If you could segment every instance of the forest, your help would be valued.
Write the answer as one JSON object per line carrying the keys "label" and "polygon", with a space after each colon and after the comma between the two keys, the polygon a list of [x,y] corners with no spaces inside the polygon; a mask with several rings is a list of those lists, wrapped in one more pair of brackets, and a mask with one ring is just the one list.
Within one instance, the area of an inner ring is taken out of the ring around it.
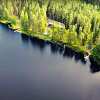
{"label": "forest", "polygon": [[3,23],[8,24],[10,28],[11,28],[21,33],[28,34],[26,35],[37,37],[41,39],[47,40],[62,44],[70,47],[76,51],[79,52],[88,52],[94,59],[99,65],[100,63],[100,0],[0,0],[0,22]]}

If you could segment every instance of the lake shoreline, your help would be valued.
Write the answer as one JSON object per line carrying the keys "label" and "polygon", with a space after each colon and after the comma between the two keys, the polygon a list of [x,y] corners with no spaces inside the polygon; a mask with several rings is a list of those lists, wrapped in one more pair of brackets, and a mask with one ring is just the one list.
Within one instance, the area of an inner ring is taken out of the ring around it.
{"label": "lake shoreline", "polygon": [[69,45],[55,41],[53,41],[49,38],[45,38],[45,34],[44,37],[43,35],[41,39],[41,36],[35,35],[30,35],[26,34],[26,32],[19,31],[17,28],[15,29],[9,25],[11,24],[6,22],[8,21],[1,21],[0,19],[0,24],[8,25],[6,26],[14,31],[27,36],[30,37],[39,39],[50,43],[55,44],[65,49],[66,48],[68,48],[79,55],[81,55],[82,58],[85,62],[85,56],[89,56],[88,60],[89,59],[91,63],[91,64],[95,65],[94,64],[98,66],[100,66],[100,65],[93,57],[90,53],[91,52],[83,51],[79,50],[81,49],[76,50],[78,49],[75,50],[75,48]]}

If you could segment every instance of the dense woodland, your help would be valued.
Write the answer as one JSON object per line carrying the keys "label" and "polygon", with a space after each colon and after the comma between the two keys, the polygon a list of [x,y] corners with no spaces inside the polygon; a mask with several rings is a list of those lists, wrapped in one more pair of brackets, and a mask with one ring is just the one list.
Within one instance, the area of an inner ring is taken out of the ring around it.
{"label": "dense woodland", "polygon": [[[32,36],[36,36],[43,39],[52,41],[64,44],[65,45],[69,46],[77,51],[85,51],[91,53],[91,54],[97,62],[100,62],[100,0],[0,0],[0,22],[9,24],[10,27],[28,35]],[[55,20],[53,21],[55,22],[51,25],[49,25],[48,20],[49,19]],[[59,25],[58,22],[62,23],[62,27],[60,23]]]}

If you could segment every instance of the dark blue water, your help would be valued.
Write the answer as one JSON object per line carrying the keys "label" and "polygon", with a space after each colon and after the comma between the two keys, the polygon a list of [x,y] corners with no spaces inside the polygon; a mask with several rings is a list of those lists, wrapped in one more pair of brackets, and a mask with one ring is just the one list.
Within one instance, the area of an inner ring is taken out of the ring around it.
{"label": "dark blue water", "polygon": [[94,67],[90,65],[90,62],[85,63],[80,57],[71,51],[67,48],[65,50],[57,45],[48,43],[41,40],[39,40],[35,38],[31,38],[24,35],[22,35],[9,29],[4,25],[0,25],[0,100],[100,100],[100,73],[96,66]]}

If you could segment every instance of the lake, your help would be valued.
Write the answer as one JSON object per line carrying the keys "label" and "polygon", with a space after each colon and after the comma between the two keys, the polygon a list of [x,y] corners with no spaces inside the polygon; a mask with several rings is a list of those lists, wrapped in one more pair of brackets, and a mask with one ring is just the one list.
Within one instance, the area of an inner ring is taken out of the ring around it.
{"label": "lake", "polygon": [[36,38],[31,38],[16,32],[10,29],[5,25],[0,24],[0,100],[100,100],[100,68],[94,65],[92,65],[88,60],[87,64],[82,57],[73,51],[68,48],[63,49],[63,48],[55,44],[43,41]]}

